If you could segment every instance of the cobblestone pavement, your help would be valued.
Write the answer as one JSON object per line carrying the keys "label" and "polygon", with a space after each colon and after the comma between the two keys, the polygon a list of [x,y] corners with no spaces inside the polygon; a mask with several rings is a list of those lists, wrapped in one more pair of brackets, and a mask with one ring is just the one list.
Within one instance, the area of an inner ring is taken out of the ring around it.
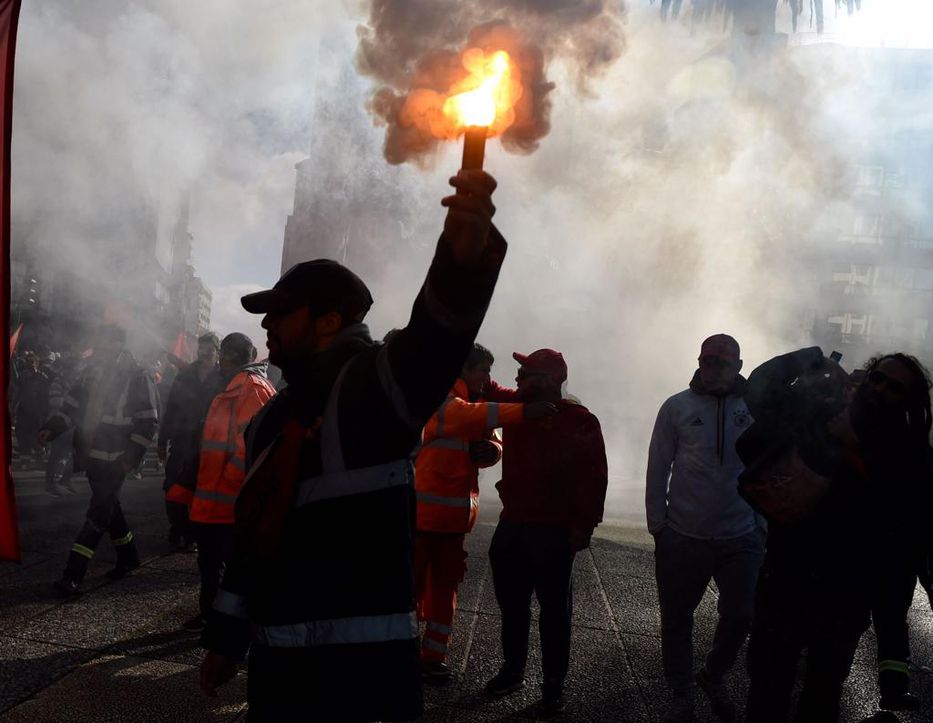
{"label": "cobblestone pavement", "polygon": [[[83,597],[66,603],[55,597],[50,584],[60,573],[70,541],[79,528],[90,492],[79,477],[77,495],[55,498],[45,495],[39,473],[19,473],[17,483],[25,554],[22,565],[0,562],[0,721],[56,722],[75,721],[245,721],[245,675],[241,675],[214,700],[201,696],[197,691],[198,636],[180,630],[181,623],[196,612],[197,578],[194,555],[171,552],[167,546],[160,477],[149,476],[126,483],[122,502],[146,563],[137,573],[118,583],[103,577],[114,557],[105,541],[91,568]],[[667,701],[660,665],[659,623],[650,540],[642,527],[627,525],[603,525],[591,549],[578,556],[575,573],[575,611],[572,667],[567,686],[568,706],[560,721],[658,721]],[[450,659],[456,679],[444,689],[428,688],[426,721],[526,721],[539,719],[537,680],[540,675],[535,630],[528,687],[505,700],[489,701],[481,694],[483,683],[497,671],[499,618],[485,554],[496,522],[494,504],[486,504],[483,519],[469,539],[469,569],[462,588]],[[874,642],[870,633],[865,636],[847,686],[843,721],[860,721],[875,712]],[[924,595],[917,595],[911,617],[915,664],[933,666],[933,620]],[[710,646],[717,594],[711,587],[698,610],[696,632],[698,650]],[[916,674],[914,687],[929,712],[903,721],[933,720],[933,675]],[[737,700],[743,700],[747,682],[739,669],[731,682]],[[704,701],[698,703],[697,723],[713,720]]]}

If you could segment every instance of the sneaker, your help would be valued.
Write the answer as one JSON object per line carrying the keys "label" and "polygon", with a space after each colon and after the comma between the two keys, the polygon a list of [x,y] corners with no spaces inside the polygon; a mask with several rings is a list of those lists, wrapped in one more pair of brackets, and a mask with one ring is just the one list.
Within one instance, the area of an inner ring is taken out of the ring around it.
{"label": "sneaker", "polygon": [[920,699],[908,692],[894,694],[882,695],[880,699],[879,708],[889,711],[916,711],[920,709],[921,705]]}
{"label": "sneaker", "polygon": [[81,594],[79,582],[66,578],[62,578],[54,583],[55,590],[63,597],[75,597]]}
{"label": "sneaker", "polygon": [[131,471],[128,475],[128,478],[132,480],[141,480],[142,478],[142,473],[137,470],[133,470],[135,471]]}
{"label": "sneaker", "polygon": [[182,624],[182,629],[193,632],[198,632],[203,631],[206,625],[206,620],[201,614],[197,614]]}
{"label": "sneaker", "polygon": [[503,668],[498,674],[488,681],[485,687],[485,693],[490,696],[498,698],[515,692],[524,687],[525,681],[523,675],[513,673]]}
{"label": "sneaker", "polygon": [[723,682],[716,683],[712,679],[705,665],[696,675],[696,683],[705,694],[709,700],[712,711],[717,718],[725,723],[734,723],[736,719],[736,707],[731,698],[727,685]]}
{"label": "sneaker", "polygon": [[670,705],[665,715],[662,719],[663,723],[691,723],[693,720],[694,706],[694,698],[692,692],[675,692]]}
{"label": "sneaker", "polygon": [[541,706],[544,714],[548,716],[558,714],[564,710],[566,703],[563,693],[563,686],[559,684],[550,684],[546,683],[542,685],[542,697]]}
{"label": "sneaker", "polygon": [[447,664],[441,661],[422,661],[421,666],[423,682],[427,684],[439,686],[447,684],[451,680],[452,672]]}

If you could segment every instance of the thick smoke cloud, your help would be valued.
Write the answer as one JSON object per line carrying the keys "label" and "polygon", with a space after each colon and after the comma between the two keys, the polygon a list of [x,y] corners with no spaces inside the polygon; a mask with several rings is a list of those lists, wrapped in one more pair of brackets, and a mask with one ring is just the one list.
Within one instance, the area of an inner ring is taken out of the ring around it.
{"label": "thick smoke cloud", "polygon": [[[327,23],[332,10],[311,3],[268,0],[236,5],[219,0],[138,0],[92,0],[78,4],[64,0],[37,0],[24,3],[18,36],[13,139],[13,244],[28,248],[45,267],[75,275],[81,294],[131,298],[149,287],[154,247],[165,258],[183,198],[190,200],[195,265],[214,293],[215,317],[240,329],[254,321],[238,310],[237,283],[270,283],[278,276],[282,230],[294,191],[294,164],[306,156],[316,60],[318,23]],[[153,345],[159,339],[144,315],[134,320],[134,335]],[[262,339],[257,323],[248,331]]]}
{"label": "thick smoke cloud", "polygon": [[550,131],[551,92],[555,86],[546,77],[549,61],[561,60],[570,67],[577,90],[586,92],[592,79],[603,73],[624,51],[623,4],[618,0],[481,0],[471,3],[425,0],[401,3],[388,0],[372,0],[368,24],[358,27],[357,67],[378,84],[367,106],[379,123],[386,126],[384,156],[393,165],[411,160],[429,165],[441,141],[418,117],[425,114],[424,95],[443,94],[465,75],[459,56],[464,49],[507,50],[520,70],[524,91],[517,107],[515,123],[502,135],[502,145],[512,153],[527,154],[537,149],[540,140]]}

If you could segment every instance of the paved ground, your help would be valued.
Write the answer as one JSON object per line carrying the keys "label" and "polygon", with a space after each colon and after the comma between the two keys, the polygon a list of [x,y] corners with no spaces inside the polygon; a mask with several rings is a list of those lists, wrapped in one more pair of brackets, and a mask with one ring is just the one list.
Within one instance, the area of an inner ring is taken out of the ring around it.
{"label": "paved ground", "polygon": [[[127,482],[123,503],[145,558],[144,568],[131,577],[113,584],[102,576],[114,559],[106,542],[92,566],[84,597],[65,603],[52,596],[51,583],[60,574],[67,549],[80,524],[88,495],[85,484],[79,480],[80,495],[56,499],[44,495],[38,474],[19,474],[18,487],[25,555],[22,566],[0,563],[0,721],[56,722],[75,721],[245,721],[245,678],[241,675],[215,700],[204,699],[197,691],[197,665],[200,657],[196,636],[179,630],[180,623],[196,612],[196,569],[193,555],[169,553],[166,544],[159,477]],[[561,721],[656,721],[667,700],[661,678],[657,607],[650,543],[645,532],[632,525],[605,526],[591,550],[577,557],[574,655],[568,687],[569,705]],[[537,719],[537,690],[534,684],[509,699],[492,702],[481,696],[482,685],[498,668],[498,615],[485,556],[493,528],[494,511],[488,503],[484,519],[470,538],[470,569],[463,586],[451,660],[458,677],[447,689],[429,689],[427,721],[524,721]],[[874,712],[873,638],[867,634],[847,686],[844,721],[859,721]],[[916,664],[933,664],[933,617],[920,594],[911,618]],[[717,596],[712,588],[698,610],[697,646],[709,646]],[[933,720],[933,675],[918,674],[914,686],[930,713],[902,720]],[[734,688],[739,700],[744,696],[745,680],[737,673]],[[711,721],[706,705],[700,703],[697,722]],[[539,676],[539,658],[534,652],[529,677]]]}

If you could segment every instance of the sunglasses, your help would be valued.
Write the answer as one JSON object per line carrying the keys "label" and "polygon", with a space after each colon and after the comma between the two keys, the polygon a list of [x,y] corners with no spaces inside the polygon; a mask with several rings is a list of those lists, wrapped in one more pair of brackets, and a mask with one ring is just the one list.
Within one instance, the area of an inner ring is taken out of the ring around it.
{"label": "sunglasses", "polygon": [[907,393],[908,389],[907,385],[895,379],[876,369],[872,371],[868,374],[868,379],[872,384],[877,385],[883,384],[895,393],[903,394]]}

